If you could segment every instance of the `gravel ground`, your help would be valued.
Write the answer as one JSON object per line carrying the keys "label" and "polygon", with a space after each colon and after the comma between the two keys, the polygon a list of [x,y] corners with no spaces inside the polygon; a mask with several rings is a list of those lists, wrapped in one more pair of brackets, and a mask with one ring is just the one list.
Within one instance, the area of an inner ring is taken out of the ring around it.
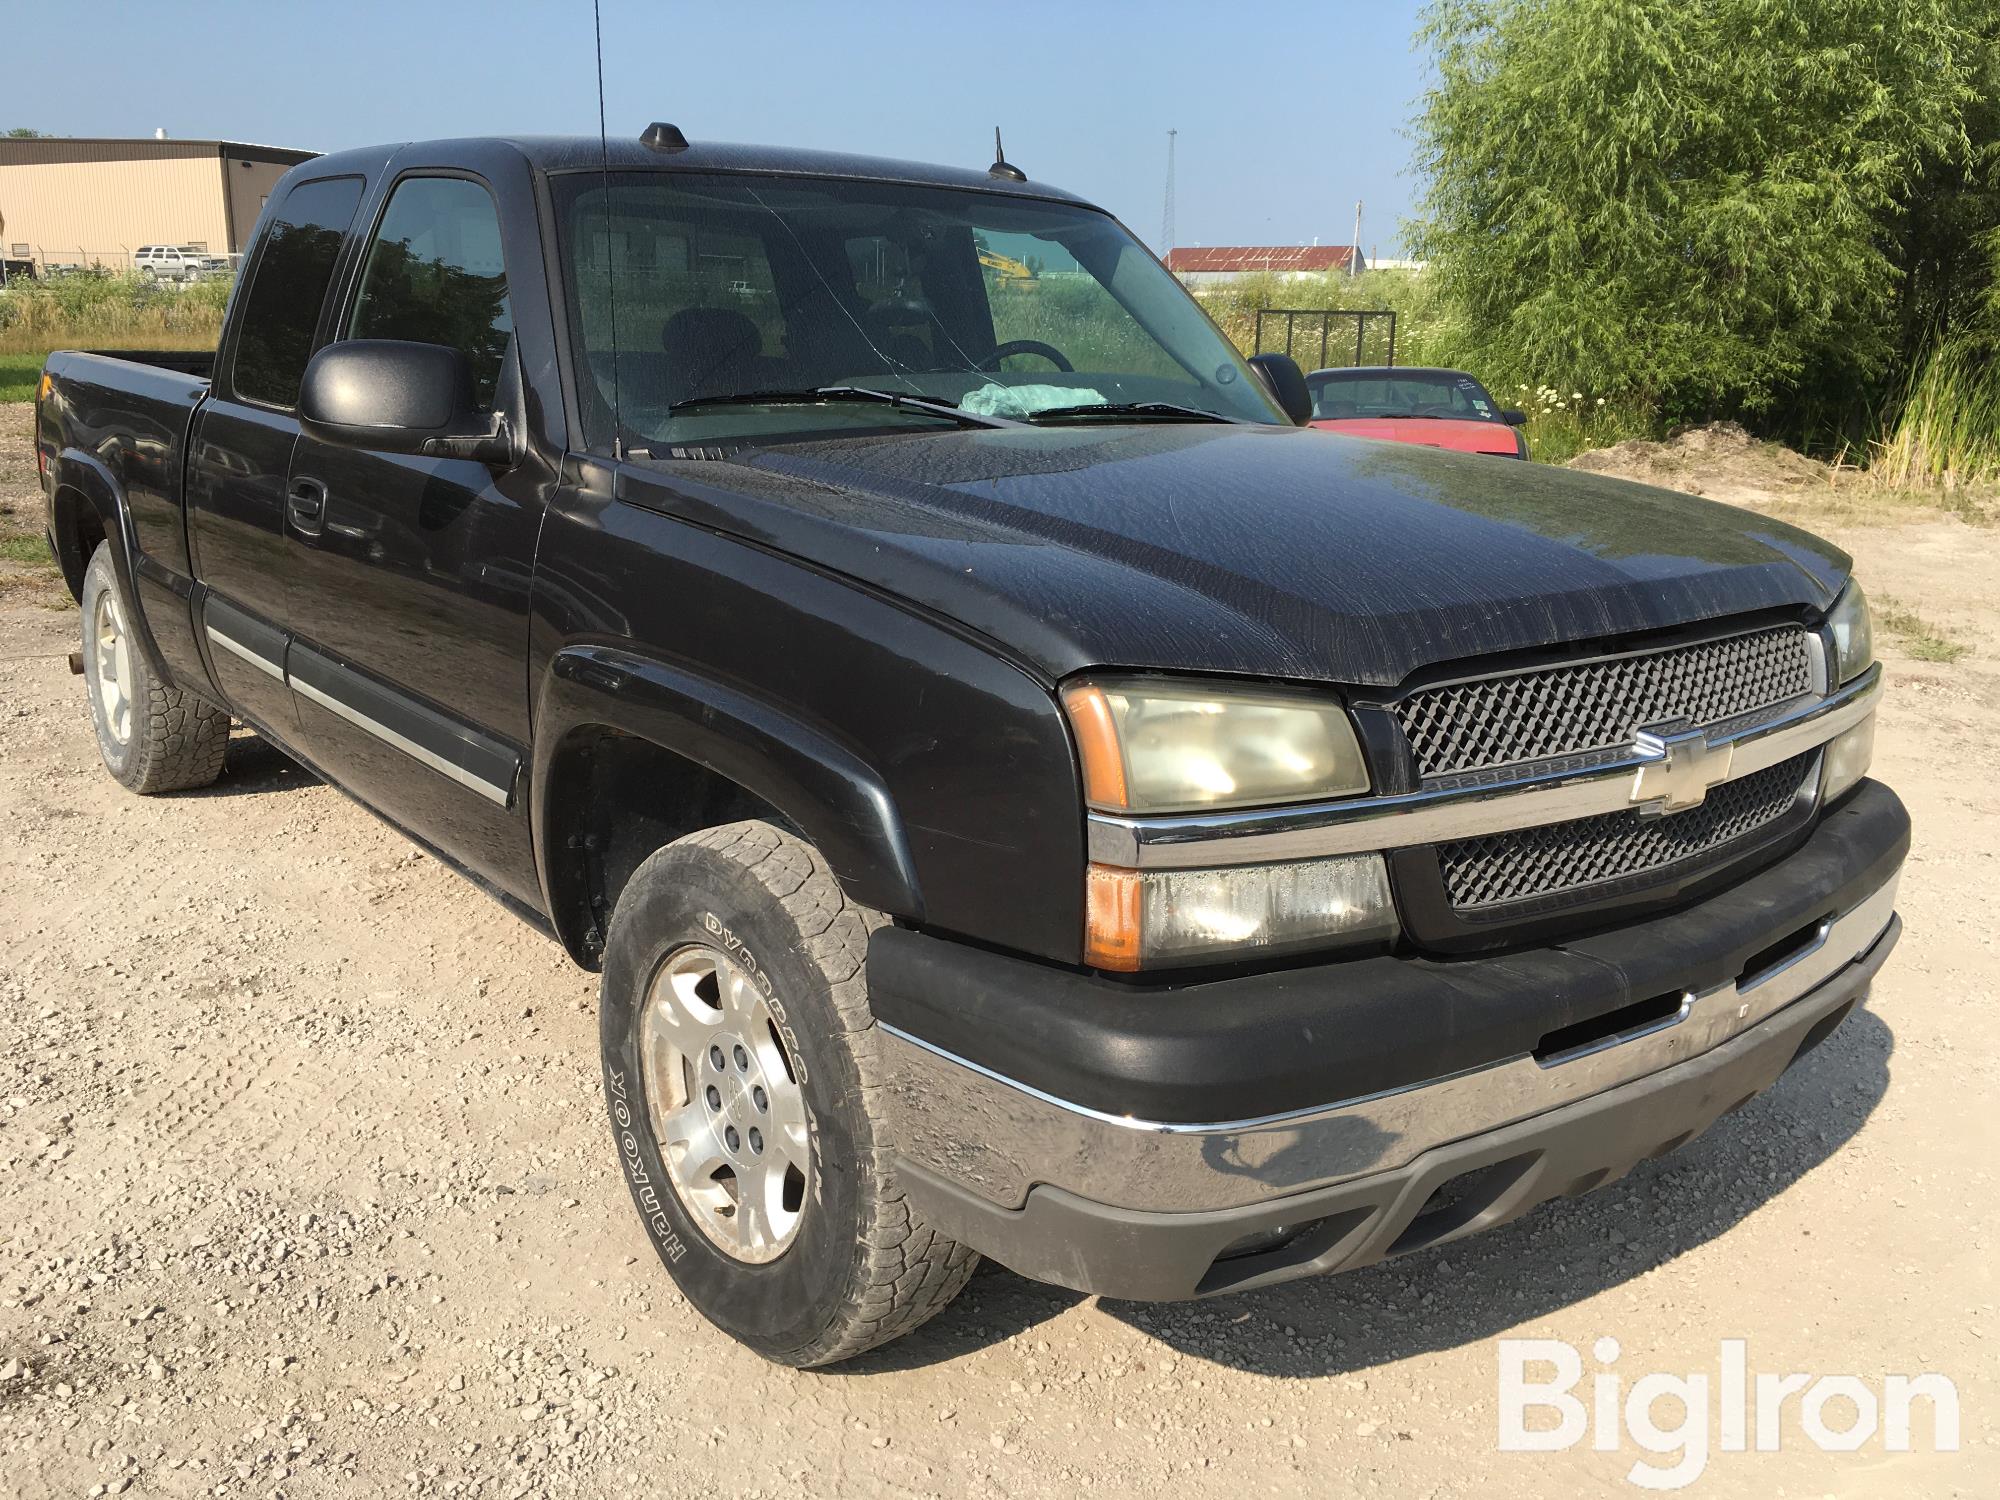
{"label": "gravel ground", "polygon": [[[1714,1371],[1721,1338],[1747,1339],[1752,1369],[1863,1376],[1938,1370],[1955,1380],[1964,1417],[1961,1452],[1908,1454],[1817,1452],[1788,1409],[1781,1452],[1711,1455],[1698,1494],[1987,1495],[2000,1490],[1990,1412],[2000,1384],[1994,1278],[1996,1124],[1993,899],[2000,809],[2000,554],[1990,532],[1934,520],[1844,534],[1876,593],[1897,595],[1972,649],[1953,665],[1913,662],[1885,641],[1895,679],[1876,764],[1912,805],[1919,839],[1904,885],[1905,943],[1862,1012],[1756,1105],[1617,1186],[1467,1242],[1360,1273],[1215,1302],[1149,1307],[1082,1299],[988,1267],[946,1315],[899,1346],[830,1373],[770,1368],[692,1316],[652,1257],[617,1176],[598,1098],[593,985],[548,942],[253,737],[240,734],[215,789],[151,801],[127,796],[98,767],[78,682],[64,667],[76,623],[16,564],[0,594],[0,1349],[0,1493],[15,1495],[1075,1495],[1523,1495],[1620,1488],[1639,1451],[1496,1452],[1497,1338],[1542,1337],[1621,1345],[1614,1373]],[[32,469],[13,464],[0,505],[33,512]],[[0,453],[25,440],[19,408],[0,414]]]}

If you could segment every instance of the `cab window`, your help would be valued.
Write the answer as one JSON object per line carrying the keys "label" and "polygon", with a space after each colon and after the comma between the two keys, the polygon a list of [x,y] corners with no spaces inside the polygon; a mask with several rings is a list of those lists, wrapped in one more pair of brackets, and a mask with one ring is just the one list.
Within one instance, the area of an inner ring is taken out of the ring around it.
{"label": "cab window", "polygon": [[[294,406],[340,247],[360,201],[364,181],[356,176],[303,182],[291,189],[270,225],[247,291],[233,363],[232,388],[239,398],[286,409]],[[163,247],[145,247],[158,259]]]}
{"label": "cab window", "polygon": [[489,193],[480,184],[459,178],[422,177],[405,180],[396,188],[368,251],[346,337],[358,339],[388,339],[447,345],[464,351],[472,363],[476,398],[482,409],[490,409],[512,329],[497,210]]}

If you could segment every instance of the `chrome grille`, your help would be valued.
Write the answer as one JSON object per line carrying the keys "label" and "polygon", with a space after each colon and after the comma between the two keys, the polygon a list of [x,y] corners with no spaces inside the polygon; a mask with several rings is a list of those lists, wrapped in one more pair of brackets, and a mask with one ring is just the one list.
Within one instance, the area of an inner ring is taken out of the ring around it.
{"label": "chrome grille", "polygon": [[1438,845],[1438,857],[1448,899],[1463,914],[1489,909],[1529,902],[1552,909],[1607,893],[1604,888],[1637,877],[1652,879],[1691,862],[1704,862],[1749,834],[1774,823],[1795,805],[1807,775],[1816,772],[1817,749],[1711,789],[1703,803],[1682,813],[1644,818],[1636,811],[1614,813]]}
{"label": "chrome grille", "polygon": [[1639,729],[1681,722],[1703,727],[1779,705],[1813,690],[1811,638],[1802,626],[1788,625],[1652,652],[1556,666],[1417,690],[1393,706],[1425,779],[1629,745]]}

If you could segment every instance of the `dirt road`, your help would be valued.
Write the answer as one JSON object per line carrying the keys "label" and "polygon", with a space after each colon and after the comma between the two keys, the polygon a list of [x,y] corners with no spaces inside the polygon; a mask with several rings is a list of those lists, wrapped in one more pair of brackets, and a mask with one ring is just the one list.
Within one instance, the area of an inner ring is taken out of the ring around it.
{"label": "dirt road", "polygon": [[[1365,1272],[1217,1302],[1147,1308],[1082,1299],[988,1268],[949,1313],[899,1347],[829,1374],[772,1369],[690,1314],[652,1258],[614,1169],[598,1096],[593,987],[553,946],[325,786],[241,734],[213,791],[148,801],[127,796],[100,770],[68,652],[75,623],[16,569],[0,592],[0,1495],[422,1495],[1530,1495],[1624,1488],[1639,1451],[1496,1452],[1496,1339],[1545,1336],[1579,1348],[1617,1339],[1616,1375],[1716,1370],[1719,1339],[1746,1338],[1752,1370],[1861,1376],[1943,1371],[1960,1393],[1963,1450],[1931,1455],[1922,1405],[1914,1454],[1818,1452],[1788,1409],[1779,1453],[1710,1454],[1696,1494],[1986,1495],[1998,1492],[1995,1247],[2000,1047],[1992,902],[2000,891],[2000,538],[1950,519],[1844,531],[1870,584],[1972,649],[1954,664],[1911,661],[1893,634],[1882,643],[1895,677],[1876,762],[1912,805],[1919,841],[1904,883],[1905,944],[1863,1012],[1757,1105],[1616,1187],[1474,1240]],[[15,465],[8,500],[28,507],[32,475]]]}

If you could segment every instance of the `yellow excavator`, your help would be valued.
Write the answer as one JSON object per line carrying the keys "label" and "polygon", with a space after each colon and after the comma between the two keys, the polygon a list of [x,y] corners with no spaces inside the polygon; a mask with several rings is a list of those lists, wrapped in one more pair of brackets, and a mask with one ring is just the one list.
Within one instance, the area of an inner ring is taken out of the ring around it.
{"label": "yellow excavator", "polygon": [[1004,281],[1034,281],[1037,274],[1034,269],[1021,260],[1005,256],[985,248],[980,248],[977,253],[977,259],[982,266],[993,271]]}

